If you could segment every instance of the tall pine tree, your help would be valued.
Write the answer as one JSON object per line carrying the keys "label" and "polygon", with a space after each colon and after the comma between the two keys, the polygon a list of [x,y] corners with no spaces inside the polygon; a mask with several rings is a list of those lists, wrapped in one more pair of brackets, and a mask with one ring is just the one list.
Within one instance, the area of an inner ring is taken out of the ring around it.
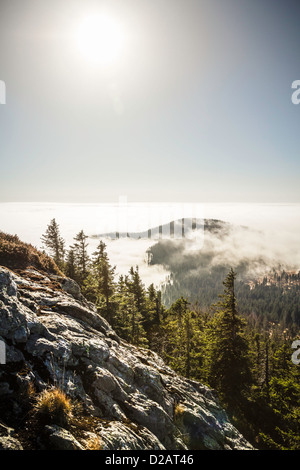
{"label": "tall pine tree", "polygon": [[105,316],[112,326],[114,326],[114,305],[110,302],[115,292],[115,283],[114,278],[115,272],[115,268],[110,265],[106,249],[106,244],[101,240],[96,250],[92,255],[89,274],[84,284],[85,284],[84,292],[90,300],[94,302],[98,308],[101,314]]}
{"label": "tall pine tree", "polygon": [[88,274],[89,262],[89,257],[87,249],[88,244],[85,240],[89,237],[83,233],[82,229],[74,238],[75,242],[73,246],[73,250],[75,259],[75,263],[77,272],[77,278],[78,276],[77,282],[82,286]]}
{"label": "tall pine tree", "polygon": [[42,235],[41,240],[46,249],[54,260],[57,265],[61,270],[64,266],[65,244],[64,239],[61,237],[59,227],[54,217],[50,222],[50,223],[47,227],[45,234]]}
{"label": "tall pine tree", "polygon": [[243,395],[250,383],[250,372],[248,352],[248,344],[244,334],[244,322],[237,312],[236,301],[234,287],[236,275],[231,268],[224,282],[224,294],[220,296],[222,300],[217,304],[217,308],[211,324],[208,347],[209,356],[208,373],[209,383],[215,387],[219,392],[224,402],[230,406],[235,406],[242,401]]}

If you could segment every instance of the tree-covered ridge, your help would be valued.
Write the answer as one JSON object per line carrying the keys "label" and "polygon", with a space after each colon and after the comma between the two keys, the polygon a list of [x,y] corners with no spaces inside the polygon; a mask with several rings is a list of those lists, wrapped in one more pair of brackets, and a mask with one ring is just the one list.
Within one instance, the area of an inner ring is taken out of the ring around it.
{"label": "tree-covered ridge", "polygon": [[[244,305],[240,303],[241,284],[236,281],[236,274],[232,269],[216,272],[217,277],[223,276],[222,287],[219,291],[218,301],[207,308],[207,299],[204,295],[203,308],[200,301],[192,305],[186,295],[181,295],[167,308],[163,305],[161,292],[152,285],[146,289],[140,277],[138,267],[132,267],[127,275],[115,280],[115,268],[110,265],[104,241],[100,241],[96,251],[88,257],[86,236],[82,231],[74,237],[75,243],[60,262],[66,274],[78,282],[85,297],[96,305],[99,313],[107,319],[121,338],[137,346],[149,348],[158,353],[175,371],[189,379],[195,379],[216,389],[222,402],[237,427],[255,447],[266,449],[300,449],[300,368],[292,362],[292,343],[299,335],[299,329],[296,322],[278,322],[276,318],[260,320],[266,313],[256,305],[258,314],[253,314],[250,295],[244,297]],[[269,302],[274,301],[274,288],[284,289],[284,285],[278,286],[270,285],[265,280],[253,287],[243,287],[248,294],[267,287],[270,293]],[[293,296],[291,289],[286,289],[285,295]],[[206,278],[207,290],[211,286]],[[52,247],[52,257],[56,247]]]}
{"label": "tree-covered ridge", "polygon": [[[277,279],[287,276],[288,282],[277,281],[273,277],[271,282],[265,282],[236,280],[236,294],[239,306],[243,313],[252,317],[261,323],[270,322],[280,323],[285,327],[300,326],[300,273],[294,274],[283,271],[277,275]],[[209,308],[211,304],[217,300],[218,294],[222,288],[222,281],[231,266],[219,266],[212,268],[210,273],[185,275],[178,273],[171,275],[171,282],[166,283],[162,288],[162,292],[163,300],[166,305],[170,305],[181,295],[188,297],[191,303],[195,305],[201,303],[201,308]]]}
{"label": "tree-covered ridge", "polygon": [[[252,249],[252,257],[247,257],[247,248],[240,257],[238,251],[239,245],[234,249],[238,237],[250,237],[246,229],[235,232],[235,226],[230,232],[230,226],[215,225],[213,231],[211,225],[206,226],[206,234],[203,247],[199,250],[188,251],[186,242],[173,242],[166,240],[161,240],[149,249],[150,265],[161,265],[172,274],[162,288],[162,298],[165,305],[170,306],[181,295],[188,297],[192,304],[200,303],[202,309],[209,308],[211,304],[217,301],[219,293],[222,289],[222,282],[232,266],[237,274],[236,287],[236,295],[240,309],[246,314],[255,318],[262,323],[267,322],[279,322],[285,327],[300,326],[300,272],[296,270],[288,272],[275,259],[271,260]],[[232,232],[233,240],[230,253],[226,251],[230,244],[230,236]]]}

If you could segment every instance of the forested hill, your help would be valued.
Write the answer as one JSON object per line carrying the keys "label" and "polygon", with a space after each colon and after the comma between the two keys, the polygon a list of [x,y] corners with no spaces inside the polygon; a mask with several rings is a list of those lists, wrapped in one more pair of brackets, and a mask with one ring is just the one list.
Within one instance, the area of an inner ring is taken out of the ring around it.
{"label": "forested hill", "polygon": [[[300,327],[300,273],[287,273],[283,271],[278,274],[271,275],[264,277],[269,281],[253,280],[249,281],[239,280],[236,284],[236,295],[239,310],[244,314],[249,316],[252,320],[261,323],[275,322],[282,325],[283,328],[295,325]],[[203,309],[207,309],[218,300],[219,293],[222,288],[222,282],[229,268],[228,266],[215,266],[208,272],[197,273],[179,272],[173,273],[169,281],[162,288],[162,299],[165,305],[169,306],[181,295],[189,299],[189,302],[194,306],[199,305]],[[276,276],[293,280],[288,282],[276,281]]]}
{"label": "forested hill", "polygon": [[[185,239],[183,238],[191,239],[195,238],[194,236],[198,234],[200,238],[203,230],[208,231],[222,237],[224,235],[229,233],[230,228],[230,224],[226,222],[214,219],[185,218],[181,218],[153,227],[149,227],[145,230],[141,231],[109,232],[92,235],[92,238],[96,238],[100,239],[104,238],[109,239],[125,238],[140,239]],[[241,227],[242,229],[246,229],[246,227]]]}
{"label": "forested hill", "polygon": [[[108,261],[104,243],[100,242],[98,249],[92,259],[85,258],[85,240],[83,232],[76,239],[74,266],[79,285],[62,273],[51,258],[13,236],[0,232],[0,344],[1,348],[0,389],[0,450],[149,450],[154,451],[200,449],[250,450],[254,448],[232,424],[221,406],[216,393],[198,381],[179,375],[156,354],[149,349],[145,328],[149,339],[162,319],[157,314],[159,296],[153,288],[146,293],[137,271],[131,270],[130,276],[116,285],[111,275],[113,270]],[[53,222],[43,239],[63,270],[68,266],[61,257],[63,245],[56,226]],[[104,316],[117,326],[114,331]]]}
{"label": "forested hill", "polygon": [[[30,276],[30,281],[39,283],[38,290],[41,294],[41,307],[33,305],[37,300],[37,292],[23,280],[18,280],[19,288],[29,309],[34,306],[34,315],[43,315],[48,322],[50,315],[55,315],[60,333],[61,315],[67,318],[71,313],[77,320],[79,314],[84,322],[92,316],[93,324],[103,326],[104,317],[114,331],[109,334],[110,348],[117,336],[131,345],[134,350],[144,351],[143,361],[155,352],[156,364],[160,363],[159,357],[174,371],[186,379],[188,384],[196,382],[215,389],[232,422],[243,436],[256,448],[267,449],[300,449],[300,409],[299,364],[292,360],[294,341],[300,337],[296,325],[286,328],[271,322],[259,322],[252,316],[245,316],[236,302],[236,294],[239,285],[236,274],[231,267],[224,275],[219,292],[219,302],[208,309],[200,303],[196,306],[191,304],[183,292],[168,309],[163,303],[161,292],[152,285],[146,288],[137,268],[131,268],[126,276],[115,277],[115,268],[111,266],[104,241],[100,240],[96,251],[89,257],[87,250],[87,237],[82,230],[74,238],[74,243],[67,252],[57,224],[53,219],[42,238],[48,253],[53,259],[20,242],[17,237],[11,237],[0,233],[0,263],[18,271],[18,276]],[[184,423],[194,425],[195,414],[186,415],[187,400],[172,387],[176,404],[173,415]],[[83,309],[77,305],[69,306],[65,299],[51,299],[45,304],[44,289],[68,290],[74,298],[85,305]],[[138,387],[151,393],[151,400],[156,400],[157,390],[149,390],[148,383],[139,381],[146,376],[140,368],[137,373]],[[85,338],[81,349],[88,359],[94,348],[94,338]],[[50,346],[48,336],[40,343],[39,330],[34,322],[30,321],[36,335],[37,344],[42,348]],[[5,273],[3,280],[3,291],[5,295],[15,295],[15,290],[7,285],[9,273]],[[290,280],[276,279],[287,292]],[[97,398],[107,406],[106,396],[96,390]],[[17,331],[21,342],[25,339],[23,327]],[[262,279],[263,288],[270,288],[270,281]],[[187,261],[192,261],[196,254],[189,251]],[[174,250],[173,262],[182,263]],[[47,272],[47,279],[32,270]],[[63,330],[68,338],[71,330],[64,326]],[[126,368],[129,380],[131,376],[131,366]],[[29,341],[30,349],[35,354],[34,346]],[[18,258],[21,264],[18,269],[15,264]],[[144,419],[144,412],[135,419]],[[13,257],[12,252],[17,252],[18,256]],[[101,377],[96,383],[102,385]],[[63,277],[62,273],[75,281]],[[109,381],[108,386],[116,387]],[[226,241],[226,235],[220,242]],[[61,350],[55,346],[55,352]],[[194,262],[197,267],[197,258]]]}
{"label": "forested hill", "polygon": [[239,227],[215,220],[205,220],[203,243],[198,250],[197,244],[186,240],[160,240],[149,249],[149,263],[153,265],[161,265],[171,273],[170,277],[162,288],[162,300],[168,307],[180,296],[186,297],[192,305],[198,304],[203,308],[207,308],[218,299],[224,278],[232,266],[237,274],[236,291],[238,306],[241,312],[260,322],[278,322],[285,326],[300,325],[300,281],[299,266],[287,266],[283,264],[284,260],[278,259],[266,242],[261,232],[251,230],[246,227]]}

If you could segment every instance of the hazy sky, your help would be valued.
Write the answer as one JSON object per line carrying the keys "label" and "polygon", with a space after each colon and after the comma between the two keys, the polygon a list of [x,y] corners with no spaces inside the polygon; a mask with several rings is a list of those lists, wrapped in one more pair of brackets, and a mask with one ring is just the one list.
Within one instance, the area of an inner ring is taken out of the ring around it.
{"label": "hazy sky", "polygon": [[[300,202],[299,174],[300,170],[300,107],[291,103],[291,83],[300,78],[299,46],[300,42],[300,2],[288,0],[118,0],[102,1],[74,0],[0,0],[0,79],[6,82],[6,105],[0,105],[0,201],[98,202],[115,201],[125,193],[131,201],[259,202]],[[104,35],[93,33],[91,18],[106,18],[106,23],[97,23]]]}

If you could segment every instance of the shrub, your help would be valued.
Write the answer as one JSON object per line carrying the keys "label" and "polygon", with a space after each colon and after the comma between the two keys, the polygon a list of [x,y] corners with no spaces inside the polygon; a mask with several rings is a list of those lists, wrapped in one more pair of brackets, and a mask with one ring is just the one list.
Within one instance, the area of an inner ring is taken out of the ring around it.
{"label": "shrub", "polygon": [[174,409],[174,421],[177,421],[181,419],[183,414],[185,410],[185,408],[182,404],[178,403],[176,403]]}
{"label": "shrub", "polygon": [[59,275],[63,275],[53,260],[47,255],[39,251],[30,244],[22,242],[17,235],[10,235],[0,231],[0,265],[4,266],[10,269],[24,269],[32,267],[42,271]]}
{"label": "shrub", "polygon": [[73,405],[70,399],[66,395],[63,391],[57,388],[44,389],[37,398],[35,408],[38,414],[42,417],[48,422],[59,425],[64,425],[68,424],[72,416]]}

